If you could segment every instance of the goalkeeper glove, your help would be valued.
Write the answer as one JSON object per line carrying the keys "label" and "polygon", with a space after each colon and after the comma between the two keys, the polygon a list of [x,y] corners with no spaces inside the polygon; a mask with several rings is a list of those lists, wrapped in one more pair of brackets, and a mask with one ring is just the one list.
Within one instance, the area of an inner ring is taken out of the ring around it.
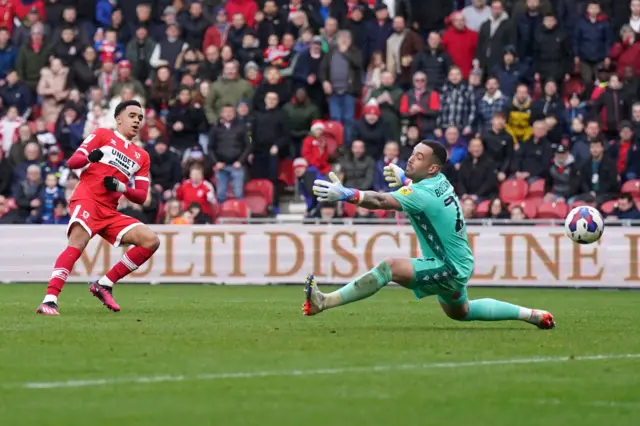
{"label": "goalkeeper glove", "polygon": [[114,177],[113,176],[109,176],[104,178],[103,183],[105,187],[108,191],[125,193],[126,189],[126,185]]}
{"label": "goalkeeper glove", "polygon": [[383,174],[385,179],[388,183],[391,188],[410,185],[412,181],[406,177],[404,170],[395,164],[394,163],[390,163],[383,168]]}
{"label": "goalkeeper glove", "polygon": [[94,163],[99,162],[105,154],[99,149],[94,149],[87,157],[89,161],[89,162]]}

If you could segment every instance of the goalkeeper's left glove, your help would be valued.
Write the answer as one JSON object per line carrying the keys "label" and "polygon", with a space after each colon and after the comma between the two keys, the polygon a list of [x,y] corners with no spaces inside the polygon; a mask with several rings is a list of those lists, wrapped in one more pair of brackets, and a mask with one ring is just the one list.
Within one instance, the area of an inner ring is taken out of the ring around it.
{"label": "goalkeeper's left glove", "polygon": [[109,176],[104,178],[103,181],[104,186],[108,191],[125,193],[126,189],[126,185],[114,177],[113,176]]}
{"label": "goalkeeper's left glove", "polygon": [[410,185],[412,181],[406,177],[405,172],[402,168],[393,163],[388,163],[383,169],[383,174],[385,179],[388,183],[391,188]]}
{"label": "goalkeeper's left glove", "polygon": [[360,193],[357,189],[345,188],[342,184],[337,176],[331,171],[328,176],[331,182],[324,180],[318,179],[314,181],[313,190],[314,194],[316,195],[319,202],[328,202],[330,203],[340,201],[348,201],[356,203],[360,198]]}

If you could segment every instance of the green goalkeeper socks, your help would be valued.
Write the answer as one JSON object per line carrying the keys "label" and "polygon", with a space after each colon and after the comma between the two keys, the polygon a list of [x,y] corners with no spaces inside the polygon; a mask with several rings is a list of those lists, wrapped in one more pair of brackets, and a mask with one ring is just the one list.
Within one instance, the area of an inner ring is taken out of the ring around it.
{"label": "green goalkeeper socks", "polygon": [[346,285],[340,289],[331,293],[325,295],[324,304],[325,309],[331,308],[336,306],[343,305],[367,298],[375,293],[390,282],[392,278],[392,273],[390,267],[386,262],[382,261],[376,266],[365,274]]}
{"label": "green goalkeeper socks", "polygon": [[532,312],[528,309],[519,307],[519,306],[493,299],[484,298],[486,299],[473,300],[469,302],[469,311],[464,321],[492,321],[515,320],[524,319]]}

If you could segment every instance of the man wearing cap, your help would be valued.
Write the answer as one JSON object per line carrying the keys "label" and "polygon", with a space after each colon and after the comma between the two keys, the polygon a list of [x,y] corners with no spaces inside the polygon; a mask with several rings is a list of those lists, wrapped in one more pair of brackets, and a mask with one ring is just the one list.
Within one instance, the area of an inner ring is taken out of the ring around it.
{"label": "man wearing cap", "polygon": [[361,140],[365,143],[367,154],[376,159],[380,158],[383,154],[384,147],[387,142],[393,140],[390,126],[381,117],[381,112],[379,107],[375,104],[368,104],[363,109],[363,117],[355,122],[352,135],[354,141]]}
{"label": "man wearing cap", "polygon": [[545,193],[544,202],[565,202],[577,194],[580,186],[579,167],[575,162],[574,157],[570,154],[568,149],[563,145],[559,145],[556,149],[551,167],[545,181]]}

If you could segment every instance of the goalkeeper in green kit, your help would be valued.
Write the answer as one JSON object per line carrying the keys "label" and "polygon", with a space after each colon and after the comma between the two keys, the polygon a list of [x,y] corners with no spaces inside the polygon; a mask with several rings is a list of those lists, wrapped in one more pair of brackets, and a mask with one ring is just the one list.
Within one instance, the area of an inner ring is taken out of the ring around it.
{"label": "goalkeeper in green kit", "polygon": [[418,299],[435,295],[447,317],[460,321],[495,321],[518,320],[533,324],[542,329],[554,329],[555,323],[552,315],[546,311],[526,308],[493,299],[468,300],[466,284],[473,274],[474,258],[467,239],[466,227],[459,202],[451,184],[440,171],[447,160],[447,152],[443,146],[434,141],[422,141],[415,148],[407,164],[406,172],[394,165],[385,166],[384,174],[391,187],[403,186],[397,192],[386,193],[345,188],[334,173],[329,174],[330,181],[316,180],[313,189],[320,202],[346,201],[370,209],[398,210],[406,212],[419,240],[422,258],[387,258],[363,275],[336,291],[325,294],[319,291],[314,275],[309,275],[305,283],[306,300],[302,309],[304,315],[311,316],[332,308],[361,300],[373,295],[390,282],[394,282],[413,291]]}

